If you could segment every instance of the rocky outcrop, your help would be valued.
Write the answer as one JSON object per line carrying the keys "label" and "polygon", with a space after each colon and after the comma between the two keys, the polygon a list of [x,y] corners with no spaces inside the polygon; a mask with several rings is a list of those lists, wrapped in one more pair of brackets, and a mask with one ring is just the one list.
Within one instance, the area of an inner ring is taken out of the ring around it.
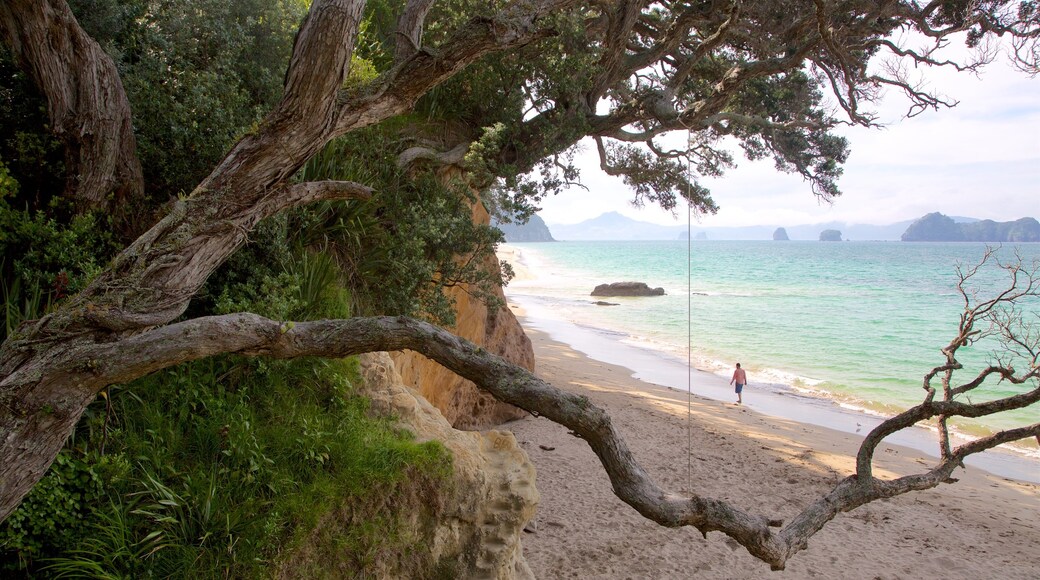
{"label": "rocky outcrop", "polygon": [[[512,433],[499,431],[477,432],[455,430],[434,407],[415,391],[404,385],[390,357],[385,353],[371,353],[361,356],[362,385],[360,394],[371,399],[371,412],[398,417],[401,426],[413,432],[420,441],[433,440],[441,442],[452,454],[452,481],[438,492],[436,512],[431,521],[413,522],[409,528],[425,535],[419,543],[427,548],[435,570],[447,578],[525,579],[534,578],[523,556],[521,544],[522,530],[534,516],[539,497],[535,484],[535,469],[527,455],[518,445]],[[415,570],[379,570],[373,577],[389,578],[415,577]],[[436,577],[432,570],[421,577]]]}
{"label": "rocky outcrop", "polygon": [[590,295],[595,296],[613,297],[616,296],[658,296],[666,294],[662,287],[655,288],[650,288],[647,284],[642,282],[628,281],[597,285]]}
{"label": "rocky outcrop", "polygon": [[842,235],[840,231],[832,229],[827,229],[822,231],[819,236],[819,241],[830,242],[838,242],[842,241]]}
{"label": "rocky outcrop", "polygon": [[789,237],[786,229],[782,227],[778,227],[773,233],[772,238],[775,241],[789,241]]}
{"label": "rocky outcrop", "polygon": [[537,214],[531,215],[526,223],[505,223],[493,222],[492,224],[503,232],[506,241],[511,243],[518,242],[553,242],[554,240],[547,225]]}
{"label": "rocky outcrop", "polygon": [[[482,429],[524,416],[524,412],[516,407],[500,402],[478,388],[471,382],[416,353],[408,351],[391,354],[404,383],[420,392],[425,399],[435,406],[454,427],[461,429]],[[456,324],[448,330],[529,370],[534,370],[534,355],[530,342],[516,318],[507,306],[490,310],[463,287],[448,288],[448,294],[454,298],[456,307]],[[482,205],[478,203],[474,206],[472,217],[475,223],[488,224],[491,219]],[[491,256],[484,265],[488,270],[500,268],[497,258]],[[504,305],[504,294],[499,288],[497,292]]]}

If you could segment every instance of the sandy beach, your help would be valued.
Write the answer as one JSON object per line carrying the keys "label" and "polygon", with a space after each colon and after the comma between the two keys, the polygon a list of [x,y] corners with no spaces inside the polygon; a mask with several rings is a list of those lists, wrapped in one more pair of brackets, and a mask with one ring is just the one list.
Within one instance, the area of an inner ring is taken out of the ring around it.
{"label": "sandy beach", "polygon": [[[541,500],[531,531],[523,537],[525,556],[538,578],[883,578],[1040,578],[1040,486],[996,476],[974,467],[957,471],[958,483],[870,504],[834,519],[809,542],[809,548],[793,557],[785,571],[774,572],[724,535],[712,532],[706,540],[694,529],[666,529],[648,521],[613,495],[606,475],[588,445],[548,419],[531,417],[499,427],[513,432],[536,466]],[[662,487],[676,491],[692,489],[703,496],[725,499],[746,510],[787,520],[849,473],[859,439],[857,435],[761,414],[749,408],[694,395],[688,406],[688,394],[634,379],[630,369],[594,360],[531,326],[520,308],[513,305],[534,345],[538,375],[560,388],[585,394],[596,404],[608,410],[641,464]],[[924,469],[926,456],[908,447],[884,446],[877,455],[878,474],[900,475]],[[753,387],[744,396],[754,400]]]}

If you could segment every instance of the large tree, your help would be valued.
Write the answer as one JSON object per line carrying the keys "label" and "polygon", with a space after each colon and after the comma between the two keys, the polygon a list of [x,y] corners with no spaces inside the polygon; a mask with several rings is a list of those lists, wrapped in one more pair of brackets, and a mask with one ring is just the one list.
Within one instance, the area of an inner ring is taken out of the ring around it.
{"label": "large tree", "polygon": [[[254,130],[243,136],[189,195],[175,202],[163,218],[121,252],[87,287],[39,320],[24,324],[0,347],[0,517],[6,517],[50,465],[87,406],[102,389],[175,364],[223,353],[273,357],[342,356],[369,351],[411,349],[428,356],[507,402],[567,425],[595,449],[621,498],[657,523],[725,532],[777,569],[832,517],[869,501],[942,484],[966,456],[1018,438],[1040,436],[1040,423],[1008,430],[953,449],[944,425],[950,417],[985,415],[1038,402],[1037,335],[1017,331],[1001,306],[1037,292],[1035,271],[1011,265],[1009,291],[978,303],[967,299],[959,336],[945,349],[949,360],[925,377],[925,402],[880,425],[866,438],[854,473],[778,531],[779,522],[709,497],[675,495],[658,488],[638,466],[605,412],[432,325],[407,318],[359,318],[313,322],[274,321],[249,313],[179,319],[211,273],[241,247],[261,220],[306,203],[380,195],[368,183],[299,180],[299,169],[334,139],[415,111],[452,128],[437,135],[403,128],[398,161],[402,167],[454,165],[465,169],[473,186],[508,192],[505,203],[520,208],[578,178],[567,157],[581,138],[594,138],[604,171],[624,178],[638,200],[674,207],[681,196],[702,212],[716,206],[695,175],[717,175],[733,162],[723,143],[737,143],[749,158],[774,157],[778,170],[800,173],[825,199],[839,194],[836,183],[848,146],[830,131],[837,123],[874,124],[865,105],[885,86],[904,90],[915,111],[947,104],[904,77],[902,63],[973,68],[988,59],[962,63],[943,60],[931,50],[957,37],[978,48],[991,36],[1009,36],[1015,62],[1035,73],[1040,18],[1032,1],[725,1],[525,0],[486,2],[415,0],[367,4],[361,0],[315,0],[297,34],[280,101]],[[104,51],[72,51],[65,42],[46,42],[50,30],[89,44],[63,0],[5,3],[0,12],[0,29],[10,51],[28,68],[48,99],[97,80],[114,95],[122,93]],[[888,434],[930,417],[941,420],[941,458],[929,471],[884,482],[872,474],[873,449]],[[1029,362],[1021,372],[1008,361],[995,364],[964,385],[953,382],[957,350],[971,343],[986,320]],[[95,98],[67,109],[74,118],[126,119],[125,98]],[[961,396],[980,388],[991,375],[1026,387],[1014,397],[972,404]],[[102,126],[80,122],[107,151],[134,150],[123,121]],[[104,164],[90,181],[118,186],[133,162]],[[358,45],[366,17],[392,22],[377,39]],[[893,41],[897,32],[909,32],[927,45],[917,50]],[[661,137],[672,131],[687,131],[690,138],[677,147]],[[942,380],[941,398],[930,384],[936,376]],[[64,141],[70,151],[82,146],[74,139]],[[85,63],[66,66],[71,54]],[[72,163],[73,177],[87,168]],[[357,74],[369,62],[374,74]],[[97,196],[73,193],[82,202]]]}

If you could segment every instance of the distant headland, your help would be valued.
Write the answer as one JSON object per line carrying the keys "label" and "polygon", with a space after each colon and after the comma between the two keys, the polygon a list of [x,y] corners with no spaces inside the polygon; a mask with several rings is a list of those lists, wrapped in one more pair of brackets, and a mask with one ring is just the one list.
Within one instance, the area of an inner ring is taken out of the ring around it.
{"label": "distant headland", "polygon": [[905,242],[939,241],[946,242],[968,241],[1001,243],[1018,242],[1040,242],[1040,223],[1034,218],[1028,217],[1008,222],[995,222],[991,220],[984,220],[968,222],[958,222],[948,216],[935,212],[926,215],[913,222],[901,236],[901,240]]}
{"label": "distant headland", "polygon": [[531,215],[530,219],[525,223],[501,223],[493,220],[492,225],[500,229],[503,233],[507,242],[550,242],[555,241],[551,234],[549,229],[540,216],[536,215]]}

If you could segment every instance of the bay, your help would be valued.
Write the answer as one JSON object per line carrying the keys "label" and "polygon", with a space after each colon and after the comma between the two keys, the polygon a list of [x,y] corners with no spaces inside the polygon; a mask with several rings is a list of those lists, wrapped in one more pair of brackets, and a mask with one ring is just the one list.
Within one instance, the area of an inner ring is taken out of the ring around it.
{"label": "bay", "polygon": [[[875,416],[889,416],[922,401],[924,373],[945,361],[940,351],[956,334],[964,300],[958,289],[958,265],[965,269],[979,263],[989,246],[971,243],[695,241],[626,242],[566,242],[508,245],[519,250],[518,269],[527,272],[507,286],[507,295],[545,306],[552,315],[666,357],[690,361],[695,368],[728,377],[736,361],[747,369],[751,385]],[[965,437],[978,437],[1002,428],[1036,423],[1040,418],[1035,406],[972,421],[958,421],[954,428]],[[630,280],[666,288],[665,297],[607,298],[618,306],[600,306],[589,293],[597,284]],[[954,380],[968,381],[1001,350],[994,340],[985,340],[957,355],[966,368]],[[1001,398],[1036,386],[990,381],[971,395],[973,401]],[[1004,271],[987,266],[970,282],[986,296],[1007,284]],[[992,249],[999,260],[1040,260],[1039,244],[1026,244]],[[1040,319],[1040,301],[1034,298],[1018,304],[1025,319]],[[1019,444],[1018,452],[1040,457],[1035,440]]]}

